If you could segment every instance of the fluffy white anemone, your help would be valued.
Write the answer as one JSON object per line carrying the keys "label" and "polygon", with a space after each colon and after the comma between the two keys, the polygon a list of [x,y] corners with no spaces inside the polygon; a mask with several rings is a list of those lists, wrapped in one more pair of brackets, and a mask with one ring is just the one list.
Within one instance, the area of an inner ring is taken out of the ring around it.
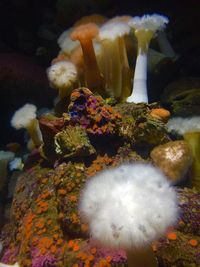
{"label": "fluffy white anemone", "polygon": [[73,30],[73,28],[69,28],[69,29],[63,32],[59,37],[57,41],[58,44],[61,49],[61,52],[63,52],[68,55],[76,48],[80,45],[78,41],[72,41],[70,37],[70,35]]}
{"label": "fluffy white anemone", "polygon": [[125,34],[129,34],[130,30],[130,26],[127,23],[123,22],[108,22],[104,24],[100,29],[99,35],[99,39],[102,40],[106,39],[113,40],[119,37],[121,37],[125,35]]}
{"label": "fluffy white anemone", "polygon": [[193,157],[192,170],[192,185],[198,189],[196,190],[200,190],[200,116],[195,116],[191,117],[185,117],[187,118],[179,117],[170,118],[166,126],[169,132],[173,132],[178,133],[178,134],[183,136],[184,139],[188,144],[192,152]]}
{"label": "fluffy white anemone", "polygon": [[31,104],[25,104],[25,105],[16,111],[13,116],[11,120],[11,125],[16,129],[26,128],[30,123],[33,119],[36,119],[36,113],[37,109],[35,105]]}
{"label": "fluffy white anemone", "polygon": [[72,62],[68,61],[60,61],[50,66],[47,70],[47,75],[50,83],[52,87],[58,89],[60,98],[62,98],[68,95],[71,91],[71,87],[77,80],[77,71],[76,67]]}
{"label": "fluffy white anemone", "polygon": [[127,250],[136,249],[140,249],[149,245],[154,240],[164,234],[168,227],[172,225],[176,222],[178,212],[176,194],[174,189],[170,185],[163,173],[152,165],[139,163],[125,165],[112,169],[105,170],[89,180],[82,193],[79,210],[82,217],[89,225],[91,236],[102,244],[106,246],[117,248],[123,248]]}
{"label": "fluffy white anemone", "polygon": [[42,142],[42,137],[41,132],[39,128],[39,124],[37,119],[36,118],[36,113],[37,109],[35,105],[31,104],[25,104],[25,105],[17,110],[14,114],[11,120],[11,126],[17,129],[25,128],[28,132],[34,144],[34,146],[40,146]]}
{"label": "fluffy white anemone", "polygon": [[166,25],[169,21],[169,19],[165,16],[157,14],[151,14],[153,15],[146,14],[141,17],[137,16],[132,18],[133,19],[129,21],[129,25],[135,29],[135,30],[139,30],[143,29],[150,30],[154,32],[159,31],[157,30],[162,30]]}
{"label": "fluffy white anemone", "polygon": [[132,94],[128,97],[127,102],[133,102],[138,103],[143,102],[148,103],[147,84],[146,85],[147,79],[147,55],[149,44],[151,40],[155,35],[157,31],[163,30],[168,22],[168,18],[162,15],[156,14],[148,15],[148,14],[141,17],[133,17],[128,23],[130,27],[134,29],[134,32],[138,42],[138,52],[136,62],[134,77],[133,87]]}
{"label": "fluffy white anemone", "polygon": [[172,132],[173,131],[181,135],[183,135],[188,132],[200,131],[200,116],[194,116],[192,117],[188,117],[184,118],[182,117],[178,117],[170,118],[167,123],[166,126],[168,130],[168,131]]}

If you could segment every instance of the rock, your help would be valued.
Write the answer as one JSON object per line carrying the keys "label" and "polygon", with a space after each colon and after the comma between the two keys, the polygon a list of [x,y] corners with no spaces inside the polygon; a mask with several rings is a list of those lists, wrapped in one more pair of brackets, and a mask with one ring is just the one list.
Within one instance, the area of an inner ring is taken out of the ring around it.
{"label": "rock", "polygon": [[157,146],[151,151],[150,156],[154,164],[158,166],[174,184],[176,184],[181,181],[180,180],[184,179],[186,174],[187,174],[188,170],[192,163],[192,155],[189,147],[185,141],[183,140],[180,140],[176,141],[171,141],[165,144]]}
{"label": "rock", "polygon": [[62,157],[68,158],[69,157],[88,156],[95,153],[95,149],[94,148],[91,144],[88,137],[86,132],[85,129],[79,126],[74,126],[74,127],[69,125],[63,130],[55,135],[54,139],[55,149],[56,153]]}
{"label": "rock", "polygon": [[173,115],[180,116],[184,116],[200,115],[200,79],[198,78],[193,78],[187,77],[171,83],[166,87],[162,96],[162,101],[163,105],[169,109],[172,114]]}

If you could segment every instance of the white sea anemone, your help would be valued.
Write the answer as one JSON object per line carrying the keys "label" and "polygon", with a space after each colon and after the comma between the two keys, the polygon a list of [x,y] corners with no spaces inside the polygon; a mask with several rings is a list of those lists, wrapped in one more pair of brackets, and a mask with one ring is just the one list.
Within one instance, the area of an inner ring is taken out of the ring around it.
{"label": "white sea anemone", "polygon": [[169,119],[166,125],[167,128],[169,132],[171,132],[173,131],[181,135],[183,135],[188,132],[200,131],[200,116],[194,116],[190,117],[185,117],[187,118],[179,117],[174,117]]}
{"label": "white sea anemone", "polygon": [[68,95],[71,91],[71,87],[77,80],[77,71],[76,67],[72,62],[68,61],[60,61],[50,66],[47,70],[47,75],[50,83],[52,87],[58,89],[60,98],[62,98]]}
{"label": "white sea anemone", "polygon": [[136,163],[135,164],[125,165],[112,169],[105,170],[89,180],[82,193],[80,204],[80,213],[82,217],[89,225],[90,232],[91,236],[105,246],[116,248],[121,248],[125,249],[127,253],[128,265],[132,267],[135,266],[157,266],[155,258],[150,247],[150,243],[164,234],[168,227],[176,223],[178,210],[175,190],[172,188],[162,172],[153,166],[148,164]]}
{"label": "white sea anemone", "polygon": [[69,28],[69,29],[63,32],[59,37],[57,41],[58,44],[61,49],[61,52],[63,52],[68,55],[76,48],[80,45],[78,41],[72,41],[70,37],[70,35],[73,30],[73,28]]}
{"label": "white sea anemone", "polygon": [[168,227],[176,222],[177,218],[177,210],[176,193],[167,180],[162,172],[151,165],[147,164],[136,163],[129,165],[123,165],[119,167],[101,172],[94,177],[90,179],[83,191],[80,206],[80,213],[89,224],[92,237],[107,246],[118,247],[122,247],[127,249],[134,248],[140,248],[148,244],[152,241],[163,235]]}
{"label": "white sea anemone", "polygon": [[148,103],[147,84],[146,85],[147,79],[147,55],[149,44],[151,40],[154,36],[157,31],[164,29],[168,22],[168,18],[162,15],[156,14],[150,15],[145,15],[141,17],[133,17],[128,23],[130,27],[134,29],[134,32],[138,42],[138,52],[134,76],[133,88],[131,96],[128,97],[127,102],[133,102],[138,103],[143,102]]}
{"label": "white sea anemone", "polygon": [[36,113],[37,109],[35,105],[31,104],[25,104],[25,105],[16,111],[13,116],[11,120],[11,125],[16,129],[26,128],[30,123],[32,120],[36,118]]}
{"label": "white sea anemone", "polygon": [[11,125],[16,129],[20,129],[25,128],[28,132],[35,146],[40,146],[42,142],[42,137],[41,132],[39,128],[38,120],[36,118],[36,113],[37,109],[35,105],[31,104],[25,104],[25,105],[16,111],[13,116],[11,120]]}
{"label": "white sea anemone", "polygon": [[178,135],[182,135],[187,142],[190,147],[193,156],[192,173],[192,185],[196,187],[199,191],[200,189],[200,116],[194,116],[190,117],[185,117],[187,118],[180,117],[176,117],[169,119],[168,123],[166,125],[169,132],[174,132],[180,134]]}

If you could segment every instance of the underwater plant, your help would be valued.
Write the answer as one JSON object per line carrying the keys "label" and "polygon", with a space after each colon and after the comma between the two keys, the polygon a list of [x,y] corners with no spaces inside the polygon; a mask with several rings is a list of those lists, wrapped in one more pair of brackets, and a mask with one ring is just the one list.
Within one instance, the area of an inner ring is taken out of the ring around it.
{"label": "underwater plant", "polygon": [[138,43],[138,51],[135,69],[134,77],[132,94],[128,97],[127,102],[133,102],[138,103],[143,102],[148,103],[147,84],[147,55],[149,44],[151,40],[154,36],[157,31],[163,29],[168,22],[168,18],[164,16],[156,14],[151,15],[145,15],[141,17],[133,17],[129,22],[130,27],[134,29],[134,33],[137,39]]}
{"label": "underwater plant", "polygon": [[158,266],[150,246],[151,242],[164,234],[169,226],[173,225],[176,222],[178,214],[176,195],[175,191],[170,185],[163,173],[158,169],[149,164],[135,163],[128,165],[122,165],[113,169],[108,169],[91,178],[86,184],[81,196],[79,208],[83,221],[89,224],[89,229],[91,237],[106,247],[121,248],[126,249],[127,255],[128,265],[132,267],[151,266]]}

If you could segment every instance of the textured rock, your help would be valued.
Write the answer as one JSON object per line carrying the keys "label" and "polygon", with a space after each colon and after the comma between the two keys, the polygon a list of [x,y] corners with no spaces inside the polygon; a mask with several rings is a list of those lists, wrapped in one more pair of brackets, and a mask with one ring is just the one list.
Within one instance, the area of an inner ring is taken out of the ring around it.
{"label": "textured rock", "polygon": [[179,140],[181,141],[171,141],[165,144],[157,146],[151,151],[150,156],[153,161],[153,163],[159,167],[167,176],[172,182],[176,184],[178,182],[182,179],[183,179],[192,163],[192,156],[190,148],[184,140]]}
{"label": "textured rock", "polygon": [[188,116],[199,115],[200,113],[200,79],[198,78],[183,78],[183,79],[170,83],[165,89],[163,94],[162,99],[163,104],[167,106],[173,115],[180,116]]}

